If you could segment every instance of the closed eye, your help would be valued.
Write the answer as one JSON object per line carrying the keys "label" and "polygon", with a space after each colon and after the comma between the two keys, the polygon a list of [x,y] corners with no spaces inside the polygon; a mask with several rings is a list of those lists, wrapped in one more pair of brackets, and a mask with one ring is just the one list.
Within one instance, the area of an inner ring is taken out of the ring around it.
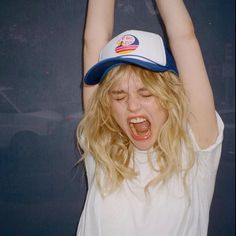
{"label": "closed eye", "polygon": [[141,97],[149,97],[153,96],[153,94],[147,90],[143,90],[145,91],[140,91],[139,93]]}
{"label": "closed eye", "polygon": [[113,99],[117,101],[121,101],[125,99],[127,97],[125,96],[114,96]]}
{"label": "closed eye", "polygon": [[150,97],[154,95],[150,92],[150,91],[145,88],[140,88],[138,91],[138,92],[140,96],[145,98],[146,97]]}
{"label": "closed eye", "polygon": [[111,91],[110,96],[111,94],[111,98],[117,101],[121,101],[125,99],[127,96],[127,94],[123,91]]}
{"label": "closed eye", "polygon": [[150,97],[154,95],[150,93],[149,93],[147,94],[141,94],[142,97]]}

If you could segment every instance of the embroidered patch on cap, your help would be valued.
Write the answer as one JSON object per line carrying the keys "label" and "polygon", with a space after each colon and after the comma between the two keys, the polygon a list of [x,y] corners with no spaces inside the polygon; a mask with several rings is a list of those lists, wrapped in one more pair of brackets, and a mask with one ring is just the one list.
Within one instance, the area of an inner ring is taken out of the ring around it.
{"label": "embroidered patch on cap", "polygon": [[127,54],[135,50],[136,50],[139,45],[139,41],[135,36],[128,34],[129,35],[124,35],[117,43],[118,46],[115,48],[115,52],[119,54]]}

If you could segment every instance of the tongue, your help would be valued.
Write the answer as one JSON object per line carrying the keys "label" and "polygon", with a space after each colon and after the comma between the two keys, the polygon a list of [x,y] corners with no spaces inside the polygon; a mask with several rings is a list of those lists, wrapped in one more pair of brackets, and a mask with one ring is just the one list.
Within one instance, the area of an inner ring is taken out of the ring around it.
{"label": "tongue", "polygon": [[150,127],[150,123],[147,121],[143,121],[145,122],[133,124],[135,129],[138,133],[142,133],[148,131],[149,127]]}

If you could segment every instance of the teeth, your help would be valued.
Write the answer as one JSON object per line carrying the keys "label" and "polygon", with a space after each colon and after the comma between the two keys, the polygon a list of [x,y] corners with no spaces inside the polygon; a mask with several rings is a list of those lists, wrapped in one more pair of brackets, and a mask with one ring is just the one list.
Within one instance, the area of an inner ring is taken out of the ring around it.
{"label": "teeth", "polygon": [[136,124],[136,123],[140,123],[146,121],[146,119],[139,117],[135,118],[134,118],[130,120],[130,122]]}

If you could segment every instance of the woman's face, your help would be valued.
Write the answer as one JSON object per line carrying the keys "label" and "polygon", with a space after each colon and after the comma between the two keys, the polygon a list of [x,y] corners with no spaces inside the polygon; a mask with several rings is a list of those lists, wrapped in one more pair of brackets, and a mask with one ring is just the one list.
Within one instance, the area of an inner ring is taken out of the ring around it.
{"label": "woman's face", "polygon": [[141,150],[148,150],[152,148],[157,139],[160,129],[168,118],[167,111],[163,109],[157,99],[144,85],[141,80],[136,78],[133,73],[129,78],[122,79],[115,83],[111,90],[109,96],[110,96],[112,116],[116,121],[120,127],[126,134],[134,145],[137,148]]}

